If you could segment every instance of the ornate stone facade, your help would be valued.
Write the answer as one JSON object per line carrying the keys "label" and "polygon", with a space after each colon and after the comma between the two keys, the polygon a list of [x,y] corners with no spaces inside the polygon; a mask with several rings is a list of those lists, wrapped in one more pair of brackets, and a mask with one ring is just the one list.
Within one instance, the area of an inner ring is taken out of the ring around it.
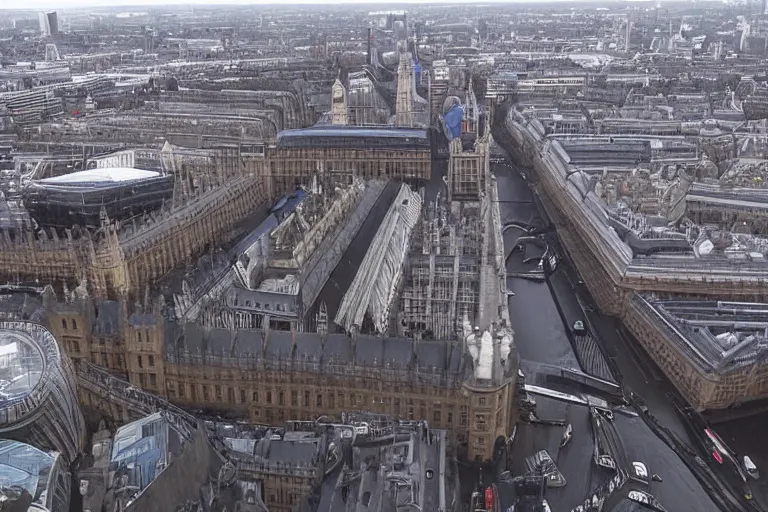
{"label": "ornate stone facade", "polygon": [[543,141],[541,124],[534,118],[528,121],[512,109],[497,133],[506,151],[522,165],[529,168],[541,201],[586,285],[602,311],[620,317],[650,355],[692,405],[699,410],[717,410],[763,398],[768,394],[768,365],[763,357],[750,356],[749,362],[735,368],[711,361],[684,347],[691,337],[669,329],[664,320],[642,304],[639,294],[660,297],[725,301],[731,300],[736,303],[765,302],[768,267],[757,263],[714,260],[702,261],[670,257],[665,258],[635,257],[629,247],[621,241],[614,230],[606,227],[607,214],[585,204],[590,202],[592,192],[586,183],[580,184],[576,172],[569,172],[569,162],[558,144]]}
{"label": "ornate stone facade", "polygon": [[51,231],[3,231],[0,235],[0,278],[8,282],[39,281],[61,285],[87,281],[93,295],[101,298],[140,297],[146,287],[175,268],[191,262],[208,248],[220,245],[231,238],[238,223],[267,205],[270,199],[268,186],[261,176],[242,176],[227,179],[226,185],[212,187],[174,205],[169,205],[154,214],[120,224],[110,222],[105,218],[100,229],[92,233],[83,229],[67,230],[63,236]]}
{"label": "ornate stone facade", "polygon": [[351,183],[354,176],[366,179],[395,179],[405,181],[413,181],[428,180],[431,175],[431,154],[428,146],[423,149],[414,150],[354,148],[318,147],[296,148],[277,148],[271,151],[268,162],[269,172],[276,190],[289,190],[297,185],[307,183],[316,173],[332,182]]}

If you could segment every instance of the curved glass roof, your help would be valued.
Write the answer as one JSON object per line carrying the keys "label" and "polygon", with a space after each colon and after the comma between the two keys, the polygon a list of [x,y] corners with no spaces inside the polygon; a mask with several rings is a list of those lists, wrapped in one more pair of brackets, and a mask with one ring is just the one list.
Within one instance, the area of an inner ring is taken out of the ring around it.
{"label": "curved glass roof", "polygon": [[40,380],[44,366],[43,355],[39,348],[28,334],[22,331],[0,330],[0,407],[3,407],[26,396],[35,388]]}
{"label": "curved glass roof", "polygon": [[48,475],[55,461],[52,456],[32,446],[17,441],[5,440],[0,440],[0,487],[20,486],[27,490],[33,498],[37,499],[47,484]]}

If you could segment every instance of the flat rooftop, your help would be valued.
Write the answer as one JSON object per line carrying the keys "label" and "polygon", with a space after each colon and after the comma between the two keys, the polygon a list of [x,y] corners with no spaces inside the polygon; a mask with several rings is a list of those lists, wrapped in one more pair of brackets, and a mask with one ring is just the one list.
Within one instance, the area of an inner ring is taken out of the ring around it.
{"label": "flat rooftop", "polygon": [[90,170],[80,171],[37,181],[37,183],[49,185],[70,185],[90,183],[113,183],[126,182],[154,178],[160,176],[159,172],[132,168],[100,168]]}
{"label": "flat rooftop", "polygon": [[757,303],[695,300],[659,300],[646,295],[634,299],[637,303],[651,311],[668,331],[694,360],[719,372],[724,372],[754,363],[763,352],[768,349],[768,304]]}

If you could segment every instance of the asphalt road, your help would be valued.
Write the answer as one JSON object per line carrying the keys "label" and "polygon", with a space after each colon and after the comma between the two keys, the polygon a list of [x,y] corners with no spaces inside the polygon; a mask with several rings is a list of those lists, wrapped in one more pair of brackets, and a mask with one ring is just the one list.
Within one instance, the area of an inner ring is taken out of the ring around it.
{"label": "asphalt road", "polygon": [[[515,339],[519,355],[522,359],[538,363],[555,364],[571,368],[579,368],[577,360],[557,311],[556,305],[545,283],[521,278],[507,278],[507,289],[516,295],[509,297],[509,306],[510,320],[515,332]],[[501,166],[495,166],[500,204],[500,211],[503,225],[513,222],[529,225],[545,226],[544,221],[538,212],[532,197],[532,193],[524,181]],[[524,259],[538,254],[535,247],[528,246],[525,257],[518,252],[507,259],[507,272],[512,273],[529,271],[535,269],[536,263],[523,264]],[[504,234],[505,256],[509,255],[523,232],[517,229],[510,229]],[[532,321],[532,319],[544,319],[544,321]]]}
{"label": "asphalt road", "polygon": [[[567,271],[558,272],[559,280],[552,288],[558,295],[554,299],[547,284],[519,278],[509,278],[507,287],[516,294],[509,299],[510,318],[515,332],[515,341],[521,360],[578,368],[578,364],[566,332],[569,325],[559,316],[555,303],[557,299],[567,323],[585,317],[581,305],[589,300],[581,296],[577,279],[572,283]],[[645,463],[650,472],[660,474],[665,481],[653,483],[650,490],[670,512],[714,512],[719,510],[678,455],[670,448],[639,418],[630,418],[617,414],[615,428],[628,460],[639,460]],[[654,415],[683,439],[688,439],[683,423],[666,397],[670,385],[660,373],[637,359],[640,355],[627,346],[628,341],[620,336],[613,320],[594,312],[589,314],[589,321],[598,325],[598,335],[606,338],[601,342],[614,350],[609,351],[620,372],[619,380],[644,398]],[[555,510],[565,510],[577,505],[587,495],[579,496],[603,482],[596,480],[591,458],[592,440],[583,435],[577,435],[575,424],[573,445],[564,449],[581,453],[572,460],[558,450],[551,454],[568,481],[567,489],[550,490],[548,499]],[[515,223],[545,227],[549,224],[539,210],[528,185],[521,175],[507,165],[495,164],[492,169],[497,178],[502,224]],[[519,448],[513,448],[513,460],[540,449],[555,450],[553,436],[559,438],[560,431],[545,433],[529,433],[520,438]],[[510,230],[505,235],[505,253],[510,253],[520,232]],[[577,424],[583,425],[582,413],[583,406],[570,406],[568,413]],[[517,272],[529,268],[513,257],[508,262],[508,272]],[[507,507],[510,503],[509,489],[499,489]]]}

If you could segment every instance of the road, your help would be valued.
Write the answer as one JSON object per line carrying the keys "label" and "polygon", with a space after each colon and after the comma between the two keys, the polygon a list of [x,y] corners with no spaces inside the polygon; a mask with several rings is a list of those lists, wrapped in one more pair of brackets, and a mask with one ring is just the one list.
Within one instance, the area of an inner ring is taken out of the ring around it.
{"label": "road", "polygon": [[[552,277],[555,281],[549,284],[513,277],[508,279],[508,288],[516,294],[509,299],[509,310],[518,353],[523,361],[580,369],[568,332],[573,321],[587,317],[589,322],[597,325],[597,337],[607,337],[599,343],[612,348],[613,362],[620,372],[616,379],[645,399],[649,408],[681,438],[687,439],[685,427],[666,398],[668,385],[660,373],[637,361],[639,355],[627,347],[627,340],[620,336],[612,319],[603,317],[596,312],[584,313],[582,305],[591,303],[585,289],[581,291],[566,260]],[[642,419],[617,414],[615,424],[611,425],[612,446],[625,452],[621,460],[639,460],[645,463],[649,471],[661,475],[665,481],[653,483],[651,491],[669,511],[715,511],[721,510],[709,497],[695,476],[676,453],[655,434]],[[551,453],[569,483],[568,490],[549,490],[548,501],[560,511],[574,507],[602,482],[595,478],[590,457],[565,458],[551,440],[558,432],[545,437],[544,445],[530,440],[539,438],[539,434],[523,433],[519,447],[513,447],[513,460],[530,455],[538,449],[558,450]],[[493,164],[492,169],[497,178],[502,224],[516,223],[544,228],[550,224],[538,207],[530,188],[519,172],[505,164]],[[522,256],[513,255],[507,262],[508,273],[532,270],[532,263],[525,264]],[[510,229],[504,235],[505,254],[511,253],[523,231]],[[580,442],[582,455],[592,451],[592,437],[577,433],[575,425],[573,445]],[[506,507],[511,505],[510,490],[500,484],[500,494]],[[556,238],[550,237],[547,243],[559,250]],[[578,408],[574,406],[570,409],[572,415]],[[572,445],[565,450],[576,449]]]}

